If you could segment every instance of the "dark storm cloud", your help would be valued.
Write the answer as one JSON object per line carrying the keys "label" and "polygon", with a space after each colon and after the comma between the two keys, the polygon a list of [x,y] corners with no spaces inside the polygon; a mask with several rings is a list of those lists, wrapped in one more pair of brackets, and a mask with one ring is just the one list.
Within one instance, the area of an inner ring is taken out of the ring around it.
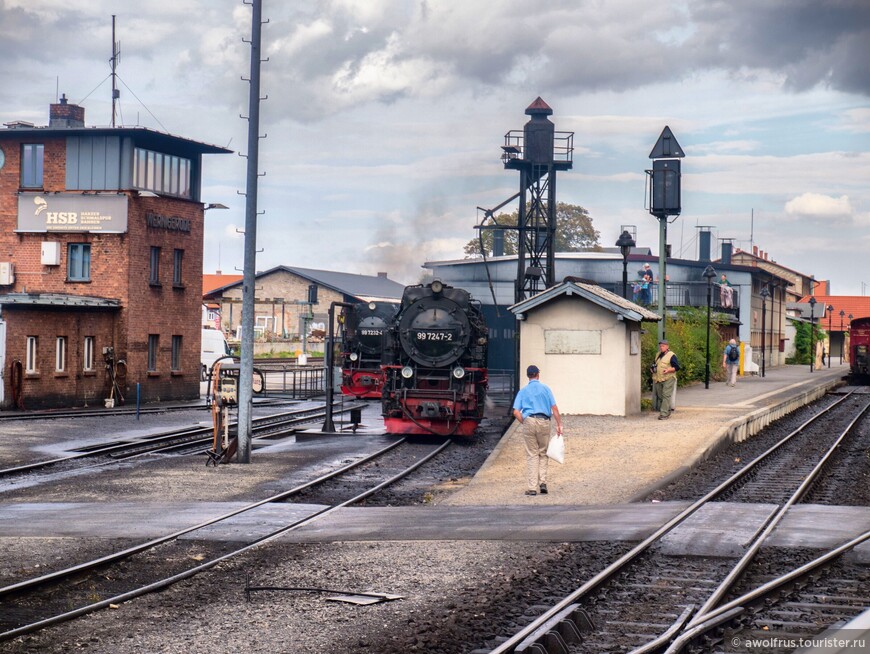
{"label": "dark storm cloud", "polygon": [[[278,75],[314,86],[313,102],[328,113],[358,101],[393,101],[402,97],[424,95],[436,86],[444,92],[467,89],[477,93],[490,89],[533,88],[540,92],[622,91],[658,83],[678,81],[708,70],[731,72],[749,76],[758,71],[782,76],[785,89],[800,93],[821,84],[837,90],[870,95],[870,2],[863,0],[691,0],[687,3],[653,3],[628,0],[604,3],[554,1],[533,6],[517,0],[494,2],[409,3],[384,0],[380,17],[362,22],[349,3],[325,3],[307,17],[328,22],[331,31],[312,41],[306,52],[317,56],[300,56]],[[299,21],[290,18],[287,29],[299,29]]]}
{"label": "dark storm cloud", "polygon": [[704,65],[734,70],[744,67],[785,74],[787,87],[796,91],[806,90],[820,83],[841,91],[870,95],[870,74],[867,63],[870,58],[870,4],[865,0],[767,0],[728,0],[719,2],[700,2],[692,5],[691,16],[700,29],[689,44],[697,53],[698,58]]}

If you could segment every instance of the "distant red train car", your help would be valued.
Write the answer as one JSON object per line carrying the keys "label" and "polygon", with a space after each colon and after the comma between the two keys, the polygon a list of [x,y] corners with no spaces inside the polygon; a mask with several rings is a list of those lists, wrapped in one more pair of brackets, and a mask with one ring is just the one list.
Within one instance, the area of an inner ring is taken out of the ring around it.
{"label": "distant red train car", "polygon": [[859,318],[853,319],[850,325],[850,369],[852,377],[865,378],[870,378],[870,345],[870,317]]}

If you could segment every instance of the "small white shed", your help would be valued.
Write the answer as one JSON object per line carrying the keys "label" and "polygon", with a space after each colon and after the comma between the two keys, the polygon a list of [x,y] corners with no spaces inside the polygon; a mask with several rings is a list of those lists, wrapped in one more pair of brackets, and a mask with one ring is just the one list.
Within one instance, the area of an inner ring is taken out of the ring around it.
{"label": "small white shed", "polygon": [[593,283],[566,281],[510,307],[519,322],[520,338],[520,373],[523,380],[528,365],[535,364],[541,369],[541,381],[552,388],[561,413],[580,415],[627,415],[639,413],[641,402],[641,322],[658,322],[658,315]]}

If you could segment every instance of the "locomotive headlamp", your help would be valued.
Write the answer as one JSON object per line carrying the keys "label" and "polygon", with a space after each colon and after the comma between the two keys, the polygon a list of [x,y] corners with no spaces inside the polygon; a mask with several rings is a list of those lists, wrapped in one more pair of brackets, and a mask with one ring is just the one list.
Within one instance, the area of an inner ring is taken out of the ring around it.
{"label": "locomotive headlamp", "polygon": [[368,304],[368,308],[373,311],[375,310],[377,306],[375,302],[369,302]]}
{"label": "locomotive headlamp", "polygon": [[349,359],[354,362],[358,360],[359,356],[356,352],[349,354]]}
{"label": "locomotive headlamp", "polygon": [[409,379],[413,377],[413,369],[409,366],[404,366],[401,371],[402,378]]}
{"label": "locomotive headlamp", "polygon": [[461,379],[465,376],[466,372],[461,366],[457,366],[452,370],[452,374],[454,378],[459,379]]}
{"label": "locomotive headlamp", "polygon": [[436,280],[432,282],[431,286],[431,290],[435,293],[441,293],[443,290],[443,284],[440,280]]}

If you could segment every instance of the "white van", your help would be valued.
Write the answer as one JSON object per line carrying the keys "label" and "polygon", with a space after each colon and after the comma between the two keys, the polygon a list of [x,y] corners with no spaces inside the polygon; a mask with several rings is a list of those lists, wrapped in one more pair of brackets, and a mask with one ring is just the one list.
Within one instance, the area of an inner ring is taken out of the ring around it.
{"label": "white van", "polygon": [[222,332],[215,329],[210,329],[202,328],[201,351],[201,378],[205,380],[211,368],[212,364],[220,358],[230,354],[230,348]]}

